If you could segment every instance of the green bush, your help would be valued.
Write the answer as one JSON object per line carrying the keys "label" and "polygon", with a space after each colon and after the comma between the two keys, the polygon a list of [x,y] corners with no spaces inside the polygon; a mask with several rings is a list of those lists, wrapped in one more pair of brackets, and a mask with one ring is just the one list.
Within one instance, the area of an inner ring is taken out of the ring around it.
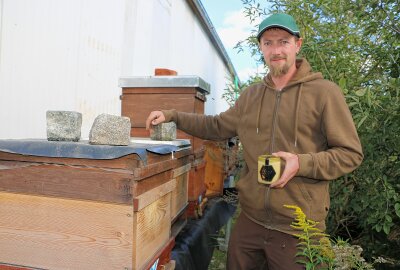
{"label": "green bush", "polygon": [[[353,116],[363,147],[365,157],[363,163],[356,171],[331,183],[331,208],[328,220],[328,233],[334,237],[342,237],[349,240],[351,244],[356,244],[363,247],[365,257],[369,260],[381,255],[396,260],[400,260],[398,253],[400,249],[400,178],[400,111],[399,107],[400,75],[400,9],[398,0],[375,1],[314,0],[301,1],[293,0],[269,1],[269,7],[262,7],[263,1],[242,0],[246,14],[252,23],[259,18],[277,11],[289,13],[297,19],[304,40],[301,54],[308,59],[314,69],[322,72],[324,77],[337,83],[342,88]],[[258,62],[263,60],[258,50],[257,41],[254,34],[236,45],[238,50],[250,50]],[[227,95],[234,98],[241,89],[230,86],[227,90]],[[256,76],[243,85],[245,86],[260,78]]]}

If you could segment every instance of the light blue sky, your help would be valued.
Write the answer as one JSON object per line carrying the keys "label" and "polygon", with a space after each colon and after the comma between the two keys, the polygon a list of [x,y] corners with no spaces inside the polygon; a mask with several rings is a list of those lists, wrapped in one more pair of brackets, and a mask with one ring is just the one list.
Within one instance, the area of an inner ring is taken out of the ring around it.
{"label": "light blue sky", "polygon": [[202,3],[215,28],[236,70],[241,81],[245,82],[249,75],[254,75],[256,72],[261,73],[265,72],[263,66],[259,66],[246,49],[242,52],[238,53],[238,51],[233,49],[237,42],[244,39],[250,35],[252,29],[256,29],[256,25],[250,25],[250,20],[244,16],[243,9],[243,5],[241,0],[201,0]]}

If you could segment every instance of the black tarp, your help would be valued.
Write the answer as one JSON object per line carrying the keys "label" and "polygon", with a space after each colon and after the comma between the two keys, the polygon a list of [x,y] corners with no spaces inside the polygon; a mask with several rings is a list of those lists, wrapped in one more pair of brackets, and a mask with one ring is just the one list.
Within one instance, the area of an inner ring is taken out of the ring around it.
{"label": "black tarp", "polygon": [[234,213],[236,209],[235,205],[228,203],[221,198],[214,198],[208,201],[203,216],[199,219],[189,219],[186,225],[178,235],[175,240],[175,245],[172,251],[171,257],[176,263],[175,270],[207,270],[213,254],[214,248],[217,248],[217,239],[220,230]]}
{"label": "black tarp", "polygon": [[6,140],[0,140],[0,151],[11,153],[26,155],[46,157],[69,158],[101,159],[115,159],[126,155],[133,154],[139,155],[140,159],[146,162],[147,158],[147,151],[157,154],[166,154],[177,151],[181,148],[173,145],[163,144],[146,144],[132,143],[127,146],[95,145],[88,144],[88,141],[70,142],[60,141],[49,141],[42,139],[8,139]]}

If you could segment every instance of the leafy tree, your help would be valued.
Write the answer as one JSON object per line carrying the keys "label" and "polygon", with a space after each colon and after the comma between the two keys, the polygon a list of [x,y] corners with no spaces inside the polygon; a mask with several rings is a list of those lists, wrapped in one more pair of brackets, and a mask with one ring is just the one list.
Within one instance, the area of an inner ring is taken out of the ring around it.
{"label": "leafy tree", "polygon": [[[335,82],[342,88],[354,118],[363,147],[365,157],[361,166],[353,173],[331,183],[331,209],[328,221],[328,231],[332,236],[348,238],[355,244],[363,246],[367,258],[382,255],[399,260],[400,240],[400,111],[399,106],[400,76],[400,9],[398,0],[372,1],[352,0],[348,1],[340,0],[278,0],[270,1],[267,8],[262,7],[266,2],[253,0],[242,0],[246,15],[252,23],[274,12],[285,12],[291,14],[298,23],[304,40],[301,55],[308,59],[314,70],[321,71],[326,78]],[[254,32],[250,37],[238,43],[236,47],[239,51],[244,49],[250,50],[257,61],[263,61]],[[243,85],[251,84],[254,80],[259,80],[259,76],[255,76]],[[234,94],[236,88],[231,88]]]}

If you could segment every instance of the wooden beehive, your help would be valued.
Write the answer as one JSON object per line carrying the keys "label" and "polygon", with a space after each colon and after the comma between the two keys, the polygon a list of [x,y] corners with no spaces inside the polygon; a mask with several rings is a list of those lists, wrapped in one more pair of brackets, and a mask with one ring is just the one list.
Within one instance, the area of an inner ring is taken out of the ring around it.
{"label": "wooden beehive", "polygon": [[188,204],[181,199],[181,206],[173,196],[184,193],[174,174],[179,168],[190,166],[190,148],[175,153],[165,155],[146,153],[146,162],[135,153],[109,159],[101,159],[39,156],[18,154],[0,151],[0,265],[15,265],[43,269],[144,269],[171,239],[171,226],[174,210]]}
{"label": "wooden beehive", "polygon": [[[145,122],[149,114],[155,110],[164,110],[175,109],[178,111],[193,113],[204,114],[204,104],[206,100],[206,95],[209,93],[210,85],[197,76],[154,76],[152,77],[128,77],[120,78],[119,84],[122,89],[121,102],[121,115],[129,117],[132,124],[131,137],[149,137],[149,133],[145,128]],[[196,152],[203,149],[203,140],[185,133],[179,130],[177,132],[177,138],[182,139],[191,139],[192,151]]]}
{"label": "wooden beehive", "polygon": [[205,176],[206,196],[209,197],[220,196],[223,194],[224,182],[229,176],[237,173],[239,163],[238,156],[238,147],[237,143],[230,146],[229,140],[219,142],[205,141],[205,145],[206,151],[205,158],[207,165],[205,171]]}

